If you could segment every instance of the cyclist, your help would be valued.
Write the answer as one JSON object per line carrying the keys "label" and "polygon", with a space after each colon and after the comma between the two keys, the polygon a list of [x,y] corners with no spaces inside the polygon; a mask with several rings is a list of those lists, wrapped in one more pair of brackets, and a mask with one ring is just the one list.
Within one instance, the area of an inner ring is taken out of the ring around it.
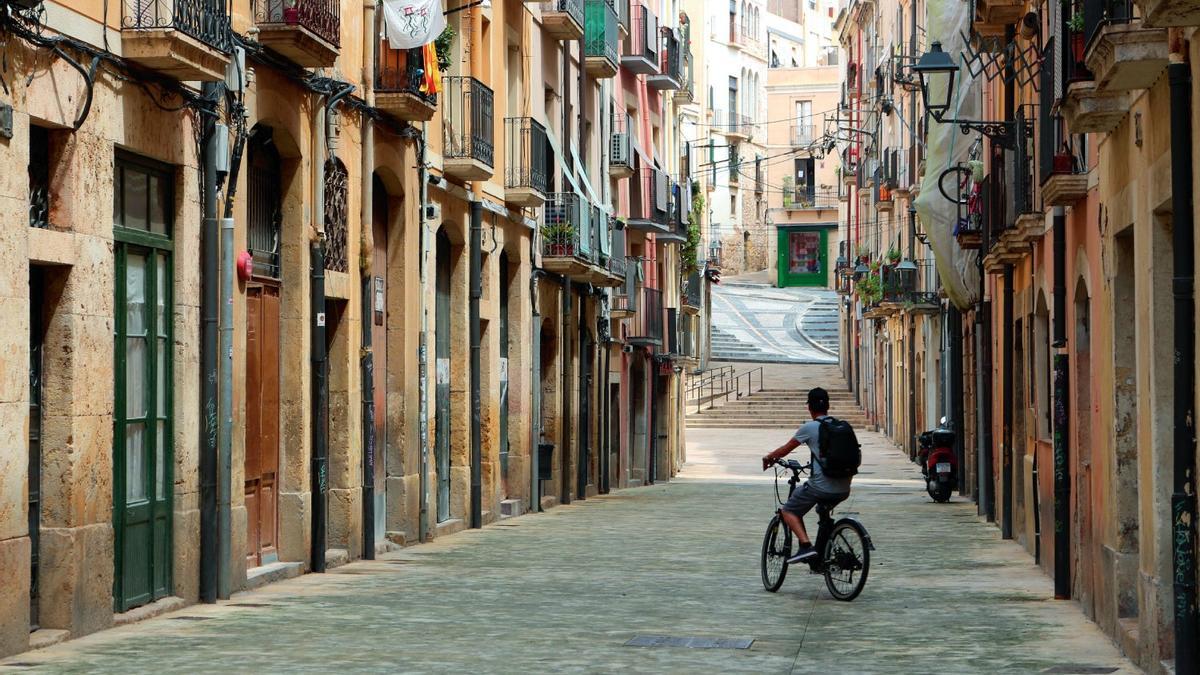
{"label": "cyclist", "polygon": [[794,490],[781,510],[782,519],[797,537],[800,549],[786,562],[793,564],[814,559],[818,554],[807,534],[803,521],[804,515],[818,504],[825,504],[831,507],[845,500],[850,494],[851,478],[837,478],[826,475],[822,469],[819,447],[821,420],[828,417],[829,401],[828,393],[821,387],[810,389],[807,398],[807,406],[812,419],[802,424],[790,440],[761,459],[764,471],[803,443],[808,444],[812,457],[809,480]]}

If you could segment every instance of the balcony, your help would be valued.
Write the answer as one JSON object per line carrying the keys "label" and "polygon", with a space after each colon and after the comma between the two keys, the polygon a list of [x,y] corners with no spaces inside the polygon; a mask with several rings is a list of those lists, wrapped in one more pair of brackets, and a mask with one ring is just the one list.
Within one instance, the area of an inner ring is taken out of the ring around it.
{"label": "balcony", "polygon": [[741,182],[742,174],[742,168],[738,146],[730,146],[728,149],[728,183],[730,187],[739,187]]}
{"label": "balcony", "polygon": [[762,42],[747,27],[743,27],[743,29],[738,31],[731,31],[729,37],[729,44],[735,46],[749,54],[762,57],[764,53]]}
{"label": "balcony", "polygon": [[621,66],[633,73],[649,75],[659,74],[660,63],[659,50],[660,33],[657,16],[644,5],[640,3],[632,3],[631,34],[625,42],[625,49],[621,55]]}
{"label": "balcony", "polygon": [[216,81],[224,79],[233,37],[225,0],[123,0],[122,51],[125,58],[143,67],[161,72],[183,81]]}
{"label": "balcony", "polygon": [[542,25],[544,30],[556,40],[569,41],[584,39],[586,22],[583,4],[583,0],[553,0],[541,2]]}
{"label": "balcony", "polygon": [[544,220],[541,229],[542,268],[547,271],[597,285],[614,286],[621,284],[624,280],[610,269],[609,232],[606,216],[576,193],[552,193],[547,196],[544,208]]}
{"label": "balcony", "polygon": [[1194,0],[1141,0],[1139,4],[1145,25],[1157,27],[1180,27],[1200,25],[1200,1]]}
{"label": "balcony", "polygon": [[630,330],[629,342],[637,346],[661,346],[663,338],[663,309],[662,294],[660,290],[651,288],[642,288],[640,293],[639,314],[640,321],[635,321]]}
{"label": "balcony", "polygon": [[698,315],[703,306],[703,298],[704,288],[703,283],[704,277],[699,270],[690,273],[684,284],[681,294],[682,303],[684,312],[689,315]]}
{"label": "balcony", "polygon": [[340,0],[254,0],[256,24],[259,30],[258,40],[263,45],[306,68],[328,67],[334,65],[339,52],[340,38]]}
{"label": "balcony", "polygon": [[613,121],[609,152],[609,176],[615,178],[626,178],[634,174],[634,162],[632,138],[630,134],[632,122],[628,113],[614,111]]}
{"label": "balcony", "polygon": [[666,173],[653,168],[636,169],[630,183],[630,201],[627,228],[654,234],[669,234],[670,186],[669,177]]}
{"label": "balcony", "polygon": [[668,231],[657,236],[659,242],[684,244],[688,238],[691,196],[690,189],[677,182],[671,185],[671,200],[668,218]]}
{"label": "balcony", "polygon": [[972,18],[975,30],[979,34],[985,36],[1003,36],[1005,28],[1018,21],[1024,16],[1027,4],[1025,0],[974,0],[975,13]]}
{"label": "balcony", "polygon": [[750,116],[723,110],[716,110],[714,116],[713,130],[719,133],[723,133],[731,142],[750,141],[753,137],[753,126]]}
{"label": "balcony", "polygon": [[507,165],[505,171],[505,198],[508,203],[524,207],[538,207],[545,202],[551,163],[551,151],[545,127],[536,120],[526,117],[505,118],[506,154]]}
{"label": "balcony", "polygon": [[585,68],[589,75],[595,78],[612,78],[617,74],[619,65],[618,54],[618,21],[615,7],[611,0],[586,0],[585,9],[585,39],[584,44]]}
{"label": "balcony", "polygon": [[618,29],[620,39],[625,39],[629,37],[630,33],[631,9],[631,0],[616,0],[615,7],[618,19]]}
{"label": "balcony", "polygon": [[793,125],[790,129],[790,143],[793,148],[805,148],[811,146],[818,137],[815,125],[809,124],[802,124],[800,125]]}
{"label": "balcony", "polygon": [[674,102],[678,105],[683,105],[695,102],[695,89],[694,58],[690,50],[691,24],[685,13],[681,19],[680,35],[682,59],[682,79],[679,87],[674,94]]}
{"label": "balcony", "polygon": [[790,176],[784,178],[783,187],[783,208],[790,210],[812,210],[817,211],[838,209],[840,199],[837,191],[829,189],[819,189],[811,185],[803,185],[793,188],[793,181]]}
{"label": "balcony", "polygon": [[1101,93],[1112,92],[1124,92],[1148,88],[1155,83],[1167,66],[1168,56],[1167,30],[1163,28],[1145,28],[1140,21],[1129,22],[1117,20],[1100,26],[1092,38],[1086,53],[1085,61],[1096,82],[1096,91]]}
{"label": "balcony", "polygon": [[1130,102],[1130,96],[1123,92],[1100,92],[1095,81],[1077,81],[1070,84],[1060,108],[1063,119],[1072,134],[1099,133],[1107,133],[1116,128],[1128,113]]}
{"label": "balcony", "polygon": [[485,180],[493,175],[494,149],[493,91],[475,78],[460,76],[446,76],[444,80],[444,172],[463,180]]}
{"label": "balcony", "polygon": [[683,85],[684,78],[683,67],[683,55],[680,37],[675,29],[663,27],[660,32],[659,55],[660,62],[658,74],[650,75],[647,79],[647,85],[652,89],[663,91],[672,91],[679,90]]}
{"label": "balcony", "polygon": [[426,122],[432,119],[437,109],[437,93],[426,93],[422,91],[426,71],[423,50],[419,48],[404,50],[390,49],[385,39],[380,46],[376,67],[375,90],[375,102],[377,107],[400,119],[412,122]]}

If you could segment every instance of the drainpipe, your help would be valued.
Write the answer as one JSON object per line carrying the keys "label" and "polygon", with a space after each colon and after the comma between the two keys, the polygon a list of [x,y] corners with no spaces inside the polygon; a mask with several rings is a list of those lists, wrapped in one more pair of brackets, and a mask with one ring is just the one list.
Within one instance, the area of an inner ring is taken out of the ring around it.
{"label": "drainpipe", "polygon": [[353,91],[353,86],[348,85],[329,97],[323,106],[317,108],[317,117],[314,159],[314,172],[317,177],[313,209],[316,237],[311,246],[311,279],[310,300],[312,317],[310,351],[313,377],[312,384],[312,447],[311,496],[312,508],[310,562],[311,572],[325,572],[326,566],[328,463],[328,368],[326,340],[325,253],[324,249],[325,235],[324,209],[325,197],[324,167],[326,163],[325,151],[328,147],[330,158],[335,155],[334,135],[332,131],[332,111],[339,101]]}
{"label": "drainpipe", "polygon": [[[362,118],[362,140],[360,218],[361,323],[360,374],[361,379],[362,443],[362,557],[368,560],[375,559],[375,483],[374,479],[378,441],[375,431],[376,423],[373,345],[373,224],[374,220],[373,203],[374,132],[372,119],[364,114]],[[363,77],[364,97],[368,106],[374,106],[373,82],[379,31],[376,22],[375,0],[365,0],[364,5],[363,32],[365,59]],[[387,270],[379,270],[382,276]]]}
{"label": "drainpipe", "polygon": [[572,286],[569,278],[563,278],[561,282],[560,303],[560,381],[560,422],[559,426],[561,450],[561,478],[560,482],[561,496],[560,504],[569,504],[571,500],[570,477],[568,469],[569,465],[570,427],[571,413],[569,383],[571,349],[569,335],[570,314],[572,310],[571,295]]}
{"label": "drainpipe", "polygon": [[1053,376],[1054,417],[1053,421],[1054,475],[1054,585],[1056,599],[1067,599],[1071,598],[1070,509],[1069,440],[1069,378],[1066,330],[1066,222],[1064,207],[1058,206],[1053,208],[1053,265],[1054,269],[1053,304],[1054,321],[1052,346],[1057,350],[1054,357]]}
{"label": "drainpipe", "polygon": [[470,296],[469,303],[470,351],[471,425],[471,528],[482,528],[482,474],[481,461],[482,457],[481,414],[481,347],[480,306],[481,292],[482,204],[477,193],[476,198],[470,204],[471,240],[470,245]]}
{"label": "drainpipe", "polygon": [[428,263],[430,240],[425,218],[425,207],[428,202],[428,171],[426,163],[427,124],[422,122],[420,137],[416,139],[417,147],[418,186],[419,198],[417,220],[419,239],[418,272],[419,278],[420,333],[418,343],[418,429],[420,458],[418,540],[422,542],[428,541],[429,529],[429,445],[428,352],[427,340],[429,328],[428,322],[429,314],[427,298],[428,280]]}
{"label": "drainpipe", "polygon": [[1004,439],[1004,447],[1002,459],[1002,488],[1003,510],[1001,527],[1003,539],[1013,539],[1013,463],[1014,459],[1012,426],[1013,420],[1013,406],[1014,378],[1012,358],[1014,341],[1014,296],[1013,292],[1014,272],[1013,265],[1007,263],[1004,268],[1004,297],[1002,337],[1003,345],[1004,371],[1002,375],[1003,398],[1002,402],[1003,408],[1002,420]]}
{"label": "drainpipe", "polygon": [[[215,114],[203,116],[203,167],[204,224],[202,229],[201,360],[201,428],[199,470],[200,492],[200,541],[201,545],[199,590],[201,602],[212,603],[218,598],[218,570],[223,562],[219,556],[217,472],[218,462],[218,321],[220,256],[218,241],[218,205],[215,145],[214,137],[216,118]],[[204,98],[215,103],[220,97],[220,84],[206,81],[202,86]]]}
{"label": "drainpipe", "polygon": [[1171,62],[1168,67],[1170,85],[1172,186],[1174,277],[1173,281],[1175,362],[1174,375],[1174,487],[1172,496],[1174,589],[1175,601],[1175,673],[1195,673],[1198,667],[1197,656],[1196,524],[1194,395],[1195,341],[1194,272],[1194,244],[1191,78],[1186,56],[1188,43],[1182,40],[1179,30],[1173,28]]}
{"label": "drainpipe", "polygon": [[233,394],[233,348],[234,240],[234,218],[228,217],[221,220],[221,246],[219,347],[221,364],[218,388],[220,417],[218,472],[219,499],[219,537],[218,554],[220,559],[218,580],[219,596],[223,599],[228,599],[232,592],[232,534],[231,513],[232,478]]}
{"label": "drainpipe", "polygon": [[[540,511],[539,448],[543,426],[541,392],[541,316],[539,312],[538,289],[538,279],[540,271],[535,269],[531,275],[529,286],[531,310],[532,346],[531,398],[532,414],[530,429],[529,451],[530,471],[530,494],[529,511],[533,513]],[[530,236],[530,261],[536,260],[536,236]]]}
{"label": "drainpipe", "polygon": [[[481,425],[481,388],[480,315],[482,235],[482,197],[484,184],[476,180],[471,186],[473,199],[470,205],[470,268],[469,275],[470,293],[469,302],[471,417],[471,449],[470,460],[471,482],[471,528],[482,528],[482,475],[481,464],[482,448]],[[488,47],[482,40],[483,19],[480,7],[472,5],[470,17],[474,42],[470,54],[471,75],[478,81],[482,81],[483,61],[480,50]],[[472,111],[472,118],[482,119]],[[486,120],[485,123],[494,125],[494,120]]]}

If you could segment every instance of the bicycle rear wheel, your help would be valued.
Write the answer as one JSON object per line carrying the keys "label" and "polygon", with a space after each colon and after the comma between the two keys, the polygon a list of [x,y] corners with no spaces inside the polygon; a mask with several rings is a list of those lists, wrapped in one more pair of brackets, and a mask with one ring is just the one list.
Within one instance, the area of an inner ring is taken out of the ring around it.
{"label": "bicycle rear wheel", "polygon": [[792,538],[790,529],[781,520],[777,514],[771,520],[765,534],[762,548],[761,563],[762,582],[766,590],[774,593],[781,587],[787,572],[787,559],[791,556],[792,548]]}
{"label": "bicycle rear wheel", "polygon": [[863,532],[853,522],[841,521],[834,526],[825,548],[824,573],[827,586],[834,598],[843,601],[850,601],[856,598],[862,591],[868,576],[870,559],[869,546]]}

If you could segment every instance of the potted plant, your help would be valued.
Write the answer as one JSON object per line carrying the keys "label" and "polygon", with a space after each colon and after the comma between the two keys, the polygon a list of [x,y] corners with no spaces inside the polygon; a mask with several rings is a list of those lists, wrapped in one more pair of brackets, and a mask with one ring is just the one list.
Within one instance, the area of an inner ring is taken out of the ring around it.
{"label": "potted plant", "polygon": [[575,231],[573,226],[568,220],[560,223],[544,224],[541,229],[545,249],[548,255],[558,257],[574,255],[574,237]]}
{"label": "potted plant", "polygon": [[856,282],[855,289],[859,299],[864,305],[872,305],[879,302],[882,297],[882,289],[880,281],[877,275],[872,274],[865,277]]}
{"label": "potted plant", "polygon": [[439,68],[444,72],[449,70],[452,61],[451,50],[456,33],[455,29],[448,23],[442,33],[436,38],[434,42]]}
{"label": "potted plant", "polygon": [[867,264],[870,260],[870,252],[865,243],[860,243],[857,249],[857,255],[859,263]]}
{"label": "potted plant", "polygon": [[898,264],[902,258],[901,253],[897,247],[893,246],[888,249],[887,258],[892,265]]}

